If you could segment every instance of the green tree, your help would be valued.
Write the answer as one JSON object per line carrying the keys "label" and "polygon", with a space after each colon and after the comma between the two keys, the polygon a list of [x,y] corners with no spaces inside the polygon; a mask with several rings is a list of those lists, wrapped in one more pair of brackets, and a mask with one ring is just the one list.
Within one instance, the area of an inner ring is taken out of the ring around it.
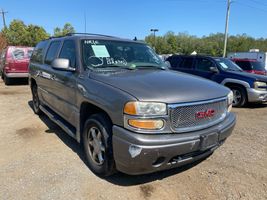
{"label": "green tree", "polygon": [[27,36],[28,32],[27,31],[27,27],[24,23],[23,21],[19,20],[13,20],[10,24],[8,28],[3,29],[3,34],[7,40],[7,43],[10,45],[27,45]]}
{"label": "green tree", "polygon": [[2,50],[3,49],[6,47],[7,43],[6,39],[2,33],[0,33],[0,53]]}
{"label": "green tree", "polygon": [[10,24],[8,28],[4,28],[2,31],[3,36],[5,37],[8,45],[23,46],[34,46],[40,41],[48,38],[49,34],[45,31],[45,29],[39,26],[30,24],[29,26],[25,25],[23,21],[19,20],[13,20]]}
{"label": "green tree", "polygon": [[75,31],[74,27],[69,23],[65,23],[65,24],[62,29],[58,27],[57,26],[54,30],[54,36],[58,37],[59,36],[63,36],[69,33],[74,33]]}
{"label": "green tree", "polygon": [[43,27],[38,26],[30,24],[27,28],[28,33],[27,38],[28,42],[28,46],[34,46],[40,41],[48,38],[49,36],[49,35],[45,30]]}

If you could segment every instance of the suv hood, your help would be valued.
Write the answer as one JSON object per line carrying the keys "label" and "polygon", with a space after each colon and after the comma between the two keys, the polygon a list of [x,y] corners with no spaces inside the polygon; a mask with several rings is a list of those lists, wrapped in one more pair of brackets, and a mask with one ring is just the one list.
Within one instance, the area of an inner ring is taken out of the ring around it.
{"label": "suv hood", "polygon": [[123,70],[119,72],[114,71],[109,73],[99,72],[92,72],[88,75],[93,79],[99,81],[117,88],[126,92],[135,97],[140,101],[150,101],[170,103],[176,103],[191,102],[207,100],[226,96],[229,92],[228,89],[218,84],[205,79],[179,72],[176,72],[168,70],[159,70],[141,69],[136,70]]}
{"label": "suv hood", "polygon": [[237,75],[239,77],[247,78],[251,78],[252,80],[257,81],[267,82],[267,76],[263,75],[259,75],[245,72],[231,71],[225,71],[228,73]]}

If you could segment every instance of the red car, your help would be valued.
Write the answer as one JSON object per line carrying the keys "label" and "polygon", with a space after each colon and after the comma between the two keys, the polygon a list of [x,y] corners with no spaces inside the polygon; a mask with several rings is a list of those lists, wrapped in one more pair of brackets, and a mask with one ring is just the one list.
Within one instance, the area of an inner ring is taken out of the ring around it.
{"label": "red car", "polygon": [[266,71],[265,67],[263,63],[256,60],[250,59],[230,59],[233,61],[241,68],[245,71],[251,73],[262,75],[266,75]]}
{"label": "red car", "polygon": [[27,78],[28,76],[28,68],[29,60],[33,50],[33,47],[12,46],[9,46],[3,50],[1,54],[0,63],[0,72],[1,76],[5,83],[7,85],[11,84],[12,80],[16,78]]}

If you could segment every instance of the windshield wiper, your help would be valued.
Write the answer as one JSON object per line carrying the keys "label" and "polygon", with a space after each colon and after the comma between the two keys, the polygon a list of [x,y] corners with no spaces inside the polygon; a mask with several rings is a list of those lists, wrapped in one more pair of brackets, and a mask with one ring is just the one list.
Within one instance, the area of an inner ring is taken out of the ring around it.
{"label": "windshield wiper", "polygon": [[110,68],[115,69],[126,69],[131,70],[136,69],[129,66],[114,65],[109,65],[111,66],[107,65],[101,65],[103,66],[98,66],[94,67],[90,66],[87,66],[87,68],[92,69],[106,69]]}
{"label": "windshield wiper", "polygon": [[140,68],[138,69],[142,68],[140,69],[144,68],[147,69],[145,68],[154,69],[166,70],[166,67],[158,65],[142,65],[138,66],[137,64],[136,68]]}

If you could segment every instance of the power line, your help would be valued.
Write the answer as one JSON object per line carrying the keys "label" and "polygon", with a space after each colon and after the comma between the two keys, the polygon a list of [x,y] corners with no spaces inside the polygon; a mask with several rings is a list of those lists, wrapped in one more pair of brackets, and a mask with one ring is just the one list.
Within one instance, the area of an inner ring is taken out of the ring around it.
{"label": "power line", "polygon": [[6,27],[5,14],[9,13],[6,11],[5,11],[2,9],[0,12],[1,15],[2,13],[2,17],[4,28],[8,28]]}
{"label": "power line", "polygon": [[248,7],[252,8],[253,9],[257,9],[258,10],[266,13],[267,11],[267,10],[260,8],[249,5],[242,2],[242,3],[238,1],[235,1],[235,3]]}
{"label": "power line", "polygon": [[250,1],[262,6],[267,6],[267,4],[256,0],[250,0]]}

